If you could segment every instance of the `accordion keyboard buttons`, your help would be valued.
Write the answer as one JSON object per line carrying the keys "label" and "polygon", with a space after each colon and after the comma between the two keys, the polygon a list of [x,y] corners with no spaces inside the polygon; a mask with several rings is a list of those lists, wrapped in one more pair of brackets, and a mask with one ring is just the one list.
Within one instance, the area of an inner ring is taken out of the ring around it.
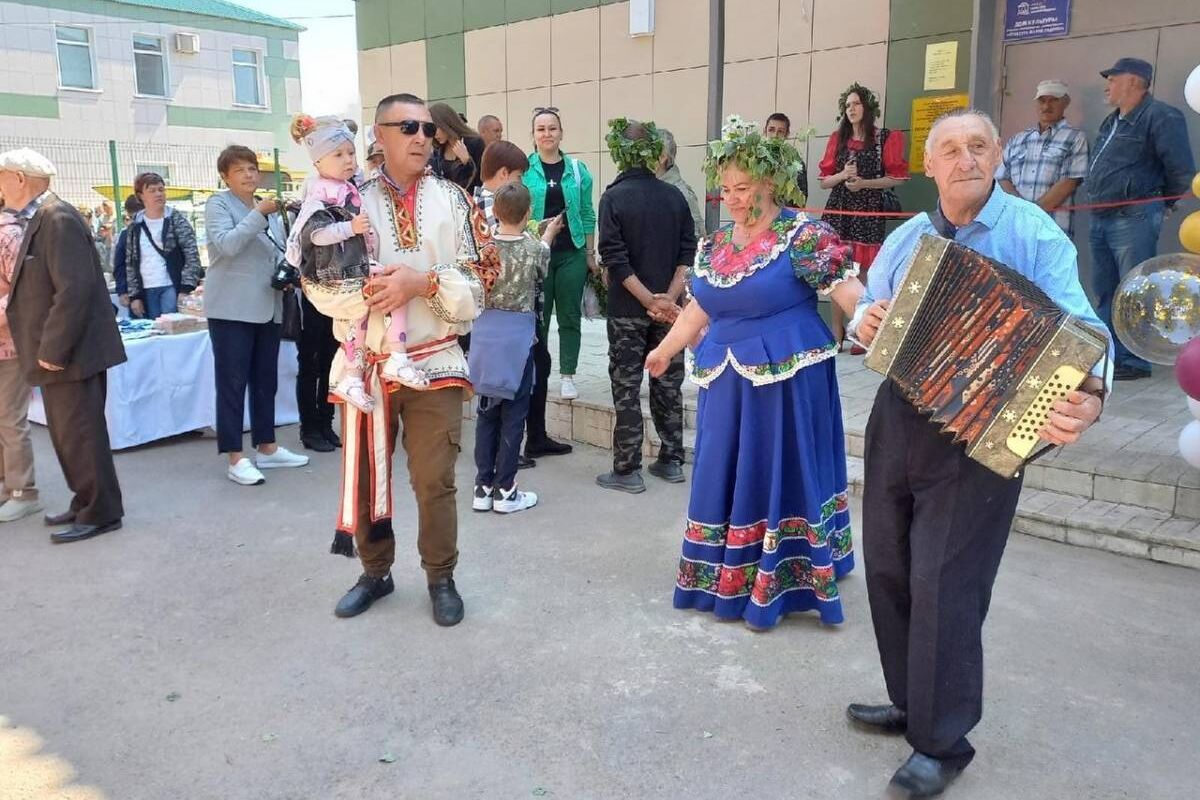
{"label": "accordion keyboard buttons", "polygon": [[[1082,383],[1087,376],[1084,372],[1071,365],[1062,365],[1045,381],[1034,375],[1026,380],[1026,384],[1040,390],[1006,439],[1006,447],[1023,459],[1029,458],[1040,439],[1040,431],[1045,425],[1053,403],[1065,397]],[[1006,416],[1014,412],[1006,411],[1005,421],[1012,421]]]}

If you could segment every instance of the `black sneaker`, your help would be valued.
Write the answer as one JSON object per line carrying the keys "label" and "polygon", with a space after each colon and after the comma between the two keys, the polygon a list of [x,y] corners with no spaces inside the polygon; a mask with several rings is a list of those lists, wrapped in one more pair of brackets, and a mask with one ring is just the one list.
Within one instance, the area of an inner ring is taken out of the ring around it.
{"label": "black sneaker", "polygon": [[645,484],[639,470],[625,475],[620,474],[613,471],[597,476],[596,483],[604,488],[620,491],[633,494],[645,492]]}
{"label": "black sneaker", "polygon": [[1126,381],[1142,379],[1151,377],[1151,370],[1125,365],[1114,367],[1114,381]]}
{"label": "black sneaker", "polygon": [[343,445],[342,441],[339,435],[330,427],[322,431],[321,434],[325,439],[328,442],[335,448],[341,448]]}
{"label": "black sneaker", "polygon": [[464,616],[464,605],[452,578],[442,578],[429,583],[428,589],[432,604],[432,612],[435,623],[444,627],[451,627],[461,622]]}
{"label": "black sneaker", "polygon": [[373,578],[364,574],[359,578],[357,583],[344,595],[335,608],[335,616],[342,618],[357,616],[370,608],[374,601],[386,596],[394,591],[393,577],[389,574],[379,578]]}
{"label": "black sneaker", "polygon": [[648,472],[652,475],[668,483],[684,483],[685,477],[681,465],[673,461],[655,461],[648,468]]}
{"label": "black sneaker", "polygon": [[322,433],[312,432],[303,432],[300,436],[300,442],[305,449],[322,453],[331,452],[336,448]]}
{"label": "black sneaker", "polygon": [[573,449],[572,445],[556,441],[548,437],[544,439],[536,441],[527,441],[525,449],[525,455],[530,458],[536,458],[546,456],[562,455],[571,453]]}

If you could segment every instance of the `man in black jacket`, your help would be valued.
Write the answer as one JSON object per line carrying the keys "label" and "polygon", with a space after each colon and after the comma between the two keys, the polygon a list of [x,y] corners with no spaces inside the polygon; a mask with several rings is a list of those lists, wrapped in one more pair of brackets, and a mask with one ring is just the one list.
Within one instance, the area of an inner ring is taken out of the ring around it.
{"label": "man in black jacket", "polygon": [[12,275],[8,318],[19,361],[30,384],[41,387],[50,436],[67,484],[74,494],[68,511],[46,517],[47,525],[70,525],[67,529],[51,534],[53,543],[75,542],[120,528],[123,515],[122,495],[116,475],[105,419],[106,369],[125,361],[125,352],[118,332],[98,256],[85,221],[75,209],[48,190],[54,169],[48,160],[30,149],[0,152],[0,191],[6,206],[28,222]]}
{"label": "man in black jacket", "polygon": [[[616,416],[613,437],[614,463],[612,471],[598,476],[597,483],[606,488],[633,493],[646,491],[641,472],[643,421],[639,397],[645,358],[663,339],[679,310],[687,269],[695,257],[697,242],[689,206],[678,188],[657,179],[654,172],[663,151],[663,141],[654,124],[616,118],[610,122],[609,147],[620,173],[601,197],[598,215],[600,257],[607,272],[609,292],[608,305],[609,370]],[[661,444],[658,460],[648,468],[651,474],[671,483],[683,482],[683,418],[682,387],[684,364],[680,353],[660,378],[650,378],[650,410]]]}

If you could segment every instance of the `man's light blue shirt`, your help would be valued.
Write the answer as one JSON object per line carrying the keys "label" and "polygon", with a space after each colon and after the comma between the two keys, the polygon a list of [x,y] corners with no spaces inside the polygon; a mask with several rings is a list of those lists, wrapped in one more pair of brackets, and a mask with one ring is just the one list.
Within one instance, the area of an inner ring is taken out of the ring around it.
{"label": "man's light blue shirt", "polygon": [[[1053,219],[1035,204],[1007,193],[994,184],[991,195],[974,220],[954,231],[953,240],[998,261],[1034,282],[1064,311],[1106,334],[1109,339],[1108,358],[1097,365],[1092,374],[1104,378],[1106,387],[1111,390],[1113,350],[1111,334],[1095,312],[1079,281],[1075,246]],[[870,268],[865,292],[857,307],[852,327],[856,329],[867,307],[879,299],[890,299],[904,276],[910,257],[923,234],[940,235],[929,213],[923,212],[903,223],[887,237]]]}

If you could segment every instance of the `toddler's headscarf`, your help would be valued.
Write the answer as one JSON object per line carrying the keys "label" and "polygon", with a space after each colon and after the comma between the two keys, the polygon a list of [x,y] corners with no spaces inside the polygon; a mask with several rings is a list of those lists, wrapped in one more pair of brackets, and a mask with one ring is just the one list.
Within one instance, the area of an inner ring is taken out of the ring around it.
{"label": "toddler's headscarf", "polygon": [[315,163],[326,155],[332,152],[344,142],[354,144],[354,136],[344,124],[319,126],[304,135],[302,141],[308,152],[311,161]]}

